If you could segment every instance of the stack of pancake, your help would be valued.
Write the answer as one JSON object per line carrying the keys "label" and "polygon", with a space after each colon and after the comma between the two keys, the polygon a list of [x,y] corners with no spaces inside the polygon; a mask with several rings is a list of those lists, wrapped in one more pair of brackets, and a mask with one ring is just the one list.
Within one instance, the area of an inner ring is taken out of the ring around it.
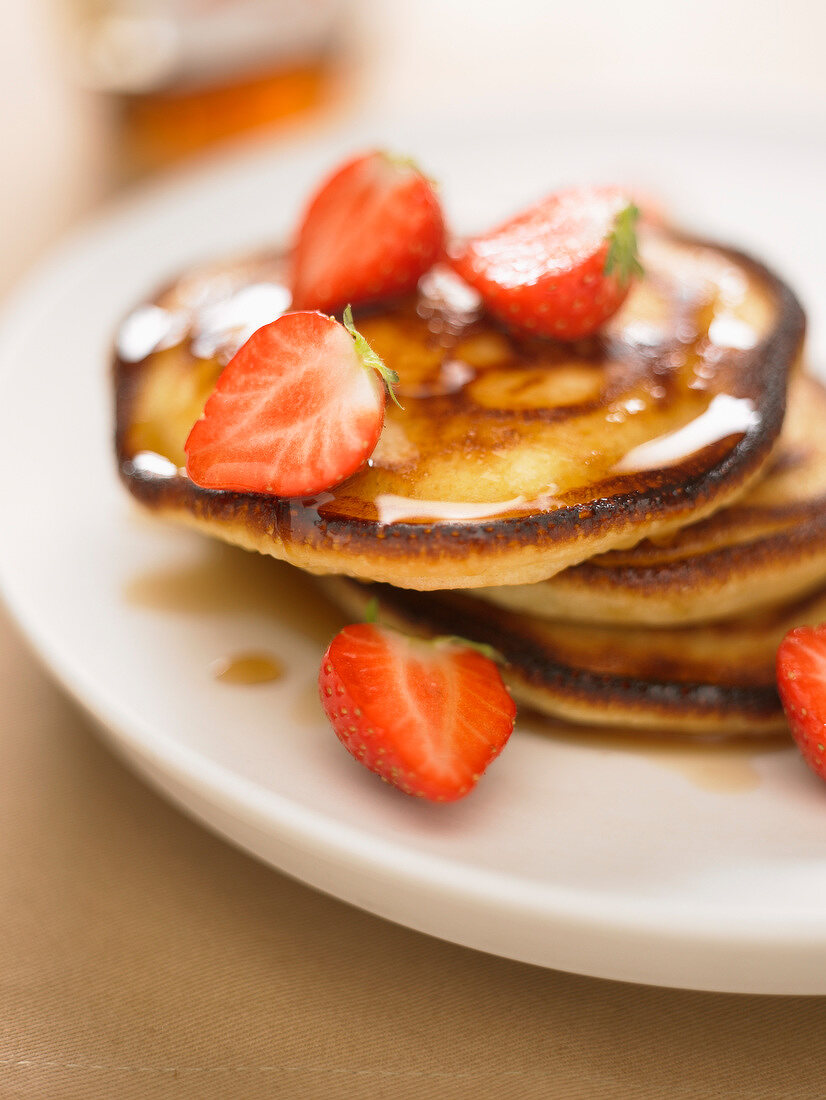
{"label": "stack of pancake", "polygon": [[203,490],[184,474],[183,443],[223,365],[253,330],[289,307],[282,256],[269,254],[193,271],[127,317],[119,335],[115,369],[118,465],[129,490],[151,509],[225,540],[281,558],[320,577],[329,595],[355,617],[377,596],[382,620],[419,634],[454,634],[491,644],[502,653],[514,698],[544,713],[591,725],[731,736],[768,733],[784,727],[774,681],[775,649],[788,628],[826,619],[826,390],[801,368],[804,316],[792,290],[760,263],[736,251],[663,229],[647,229],[640,240],[644,273],[620,311],[597,336],[567,345],[512,332],[486,316],[476,295],[444,266],[423,277],[416,297],[355,311],[357,327],[399,378],[400,410],[389,403],[382,436],[367,468],[313,499],[293,499]]}

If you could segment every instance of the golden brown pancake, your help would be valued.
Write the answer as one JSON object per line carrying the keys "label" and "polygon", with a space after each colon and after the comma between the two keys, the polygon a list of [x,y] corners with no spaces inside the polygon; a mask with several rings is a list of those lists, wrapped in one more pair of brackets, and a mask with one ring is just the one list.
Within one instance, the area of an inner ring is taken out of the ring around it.
{"label": "golden brown pancake", "polygon": [[826,590],[784,607],[721,623],[669,629],[598,626],[562,623],[508,611],[458,592],[420,593],[388,586],[330,577],[318,581],[327,595],[349,615],[362,619],[369,599],[378,598],[380,622],[421,636],[456,635],[494,646],[506,660],[505,677],[515,699],[539,712],[572,722],[623,730],[644,730],[667,734],[737,737],[778,733],[786,728],[775,684],[775,656],[778,645],[789,628],[826,619]]}
{"label": "golden brown pancake", "polygon": [[656,540],[647,539],[630,550],[608,552],[534,585],[479,589],[475,594],[506,607],[556,619],[591,622],[674,625],[722,619],[788,601],[822,585],[826,579],[826,388],[817,380],[799,373],[792,383],[780,445],[765,477],[735,503],[703,521]]}
{"label": "golden brown pancake", "polygon": [[183,444],[223,365],[249,333],[290,305],[282,281],[283,261],[275,254],[208,268],[184,277],[127,318],[119,334],[115,371],[118,461],[122,477],[133,494],[156,512],[233,543],[283,558],[311,572],[336,572],[422,590],[532,583],[601,552],[665,533],[708,516],[740,495],[766,467],[783,423],[787,378],[801,351],[804,314],[791,291],[762,265],[734,251],[657,230],[641,240],[646,276],[634,287],[624,307],[598,336],[571,345],[508,333],[482,313],[476,295],[443,268],[424,277],[417,296],[356,314],[359,328],[401,380],[398,392],[405,411],[389,405],[380,442],[368,465],[341,485],[312,499],[291,499],[199,489],[185,476]]}

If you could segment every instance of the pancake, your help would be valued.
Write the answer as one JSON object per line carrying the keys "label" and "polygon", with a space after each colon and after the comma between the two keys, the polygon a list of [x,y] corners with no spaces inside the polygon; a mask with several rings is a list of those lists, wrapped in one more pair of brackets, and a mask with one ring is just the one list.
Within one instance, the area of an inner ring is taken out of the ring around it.
{"label": "pancake", "polygon": [[826,589],[788,606],[716,624],[671,629],[610,627],[560,623],[507,611],[459,592],[419,593],[388,586],[332,577],[317,581],[331,600],[352,617],[361,619],[370,598],[379,599],[379,621],[417,635],[457,635],[494,646],[507,662],[503,674],[516,701],[538,712],[570,722],[615,729],[708,737],[749,737],[775,734],[787,728],[775,686],[775,654],[784,634],[795,626],[826,620]]}
{"label": "pancake", "polygon": [[670,625],[718,620],[788,601],[825,583],[826,573],[826,387],[813,378],[798,374],[791,385],[788,409],[779,447],[764,478],[733,504],[705,520],[656,541],[648,539],[627,551],[612,551],[564,571],[547,581],[527,586],[508,586],[477,590],[474,594],[509,608],[556,619],[591,622]]}
{"label": "pancake", "polygon": [[203,490],[183,473],[183,444],[223,366],[250,332],[288,308],[281,257],[271,254],[206,268],[185,276],[127,318],[118,335],[115,369],[117,454],[121,476],[134,496],[158,513],[233,543],[282,558],[310,572],[335,572],[421,590],[532,583],[604,551],[630,545],[701,519],[740,496],[766,466],[783,424],[787,379],[800,353],[805,322],[793,293],[763,266],[737,252],[663,231],[647,231],[640,244],[646,274],[599,335],[572,345],[509,334],[481,312],[479,298],[445,268],[431,270],[411,298],[357,313],[357,326],[401,379],[398,392],[404,411],[388,405],[385,427],[369,465],[339,486],[307,500]]}

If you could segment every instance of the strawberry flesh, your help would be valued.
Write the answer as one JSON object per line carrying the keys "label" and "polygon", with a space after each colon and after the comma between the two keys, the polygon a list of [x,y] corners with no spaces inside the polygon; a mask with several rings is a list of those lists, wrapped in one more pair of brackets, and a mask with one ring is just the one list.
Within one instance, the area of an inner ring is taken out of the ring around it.
{"label": "strawberry flesh", "polygon": [[313,311],[286,314],[255,332],[222,371],[216,387],[186,442],[187,472],[192,481],[203,488],[270,494],[286,497],[309,495],[333,487],[358,470],[374,450],[384,422],[385,389],[376,371],[364,365],[352,335],[338,322]]}
{"label": "strawberry flesh", "polygon": [[419,279],[442,254],[445,231],[440,205],[430,182],[411,163],[375,151],[350,160],[322,184],[304,214],[293,253],[292,288],[294,308],[336,311],[346,304],[371,302],[413,291]]}
{"label": "strawberry flesh", "polygon": [[616,270],[605,274],[610,242],[619,215],[629,207],[628,196],[615,188],[589,188],[555,193],[491,232],[464,243],[452,253],[451,263],[462,278],[480,292],[488,311],[509,326],[562,340],[572,340],[591,334],[619,309],[628,292],[631,281]]}
{"label": "strawberry flesh", "polygon": [[787,634],[779,648],[777,656],[777,679],[779,692],[792,734],[807,764],[821,778],[826,780],[826,623],[816,627],[806,626],[798,627]]}
{"label": "strawberry flesh", "polygon": [[494,661],[452,639],[426,642],[374,624],[363,623],[346,627],[334,638],[322,661],[318,682],[322,704],[339,740],[357,760],[405,793],[435,801],[453,801],[466,795],[505,745],[513,729],[516,709]]}

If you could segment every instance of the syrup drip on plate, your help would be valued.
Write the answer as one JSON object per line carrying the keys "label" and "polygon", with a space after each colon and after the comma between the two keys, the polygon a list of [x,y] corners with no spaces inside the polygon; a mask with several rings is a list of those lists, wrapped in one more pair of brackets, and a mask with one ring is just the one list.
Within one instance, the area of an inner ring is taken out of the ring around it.
{"label": "syrup drip on plate", "polygon": [[325,648],[333,637],[346,623],[344,616],[334,608],[305,574],[282,562],[218,543],[204,542],[197,555],[186,560],[154,568],[134,576],[125,588],[124,599],[131,606],[140,610],[174,615],[199,616],[252,615],[287,627],[299,636]]}
{"label": "syrup drip on plate", "polygon": [[240,653],[217,660],[211,666],[212,676],[222,683],[247,686],[275,682],[284,676],[284,664],[272,655],[262,651]]}
{"label": "syrup drip on plate", "polygon": [[610,729],[575,725],[547,718],[528,711],[520,714],[517,720],[517,730],[545,736],[556,742],[595,752],[629,753],[677,773],[698,789],[718,794],[743,794],[761,787],[762,779],[758,764],[761,759],[781,751],[790,751],[789,738],[782,735],[733,739],[680,736],[666,738],[622,728]]}

